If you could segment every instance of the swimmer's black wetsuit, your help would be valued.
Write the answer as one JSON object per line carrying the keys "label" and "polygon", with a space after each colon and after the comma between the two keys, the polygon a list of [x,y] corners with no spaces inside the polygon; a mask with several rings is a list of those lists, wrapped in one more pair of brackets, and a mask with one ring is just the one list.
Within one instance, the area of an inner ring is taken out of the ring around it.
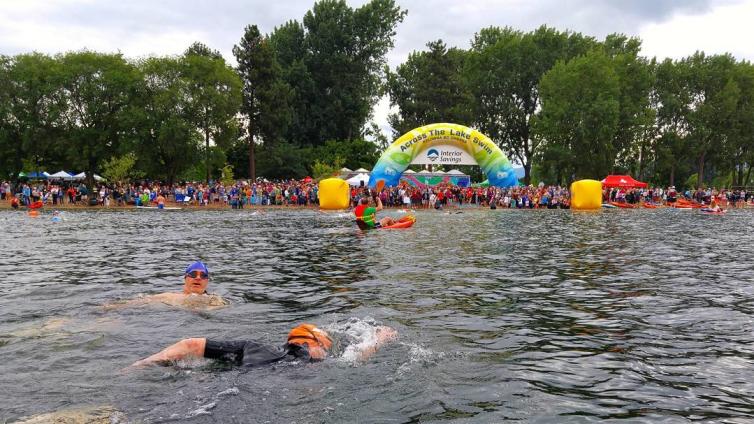
{"label": "swimmer's black wetsuit", "polygon": [[308,362],[313,360],[306,345],[300,345],[287,343],[282,346],[273,346],[255,341],[251,340],[229,341],[221,341],[207,340],[205,347],[204,357],[214,359],[218,359],[232,362],[245,367],[253,367],[265,365],[282,361],[288,361],[301,360]]}

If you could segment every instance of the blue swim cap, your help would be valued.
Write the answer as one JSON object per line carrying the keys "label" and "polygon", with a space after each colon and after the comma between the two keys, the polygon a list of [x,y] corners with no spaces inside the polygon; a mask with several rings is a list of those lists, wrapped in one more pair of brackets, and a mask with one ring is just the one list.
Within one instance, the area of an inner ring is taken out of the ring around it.
{"label": "blue swim cap", "polygon": [[192,263],[186,268],[185,273],[185,274],[189,274],[190,272],[198,270],[203,272],[209,275],[209,271],[205,264],[204,265],[201,261],[197,261]]}

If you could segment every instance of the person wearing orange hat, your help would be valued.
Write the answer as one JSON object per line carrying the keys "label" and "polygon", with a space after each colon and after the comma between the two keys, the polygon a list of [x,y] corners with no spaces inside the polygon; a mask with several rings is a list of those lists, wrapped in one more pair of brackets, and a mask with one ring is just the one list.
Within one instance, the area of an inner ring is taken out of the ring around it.
{"label": "person wearing orange hat", "polygon": [[[283,361],[301,360],[305,362],[322,361],[327,357],[333,343],[328,333],[312,324],[305,323],[297,326],[289,332],[286,343],[281,346],[274,346],[253,340],[220,341],[203,338],[194,338],[184,339],[155,354],[134,363],[132,367],[164,363],[191,358],[207,358],[227,361],[246,367],[256,367]],[[363,346],[359,346],[358,359],[365,360],[380,347],[397,336],[397,332],[390,327],[380,326],[375,329],[374,342]]]}

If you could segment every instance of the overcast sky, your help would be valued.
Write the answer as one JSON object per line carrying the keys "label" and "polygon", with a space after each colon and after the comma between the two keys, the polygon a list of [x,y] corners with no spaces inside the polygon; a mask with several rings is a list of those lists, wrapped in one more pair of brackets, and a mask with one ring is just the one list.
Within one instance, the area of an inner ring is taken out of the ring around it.
{"label": "overcast sky", "polygon": [[[396,0],[409,14],[398,27],[394,48],[387,58],[393,68],[405,60],[411,51],[423,49],[427,42],[441,38],[450,46],[468,47],[475,32],[487,26],[509,26],[527,31],[544,24],[563,30],[568,29],[601,38],[615,32],[638,36],[643,40],[643,51],[646,56],[681,58],[699,49],[709,53],[729,52],[740,59],[754,60],[754,26],[750,22],[754,14],[754,0]],[[257,24],[263,32],[270,32],[276,26],[293,19],[300,21],[313,4],[312,0],[0,0],[0,54],[10,55],[32,51],[55,53],[86,48],[103,52],[119,51],[129,57],[178,54],[194,41],[200,41],[221,52],[233,64],[232,46],[239,41],[246,25]],[[375,121],[386,130],[387,101],[382,101],[375,110]],[[347,0],[353,8],[363,4],[364,0]]]}

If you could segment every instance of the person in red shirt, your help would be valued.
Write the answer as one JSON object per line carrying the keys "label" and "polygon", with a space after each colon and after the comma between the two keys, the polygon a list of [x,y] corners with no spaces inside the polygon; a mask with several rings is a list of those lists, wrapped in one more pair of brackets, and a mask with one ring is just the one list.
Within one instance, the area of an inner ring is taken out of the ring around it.
{"label": "person in red shirt", "polygon": [[77,194],[76,190],[72,185],[66,192],[68,195],[69,199],[69,203],[74,204],[76,203],[75,199]]}

